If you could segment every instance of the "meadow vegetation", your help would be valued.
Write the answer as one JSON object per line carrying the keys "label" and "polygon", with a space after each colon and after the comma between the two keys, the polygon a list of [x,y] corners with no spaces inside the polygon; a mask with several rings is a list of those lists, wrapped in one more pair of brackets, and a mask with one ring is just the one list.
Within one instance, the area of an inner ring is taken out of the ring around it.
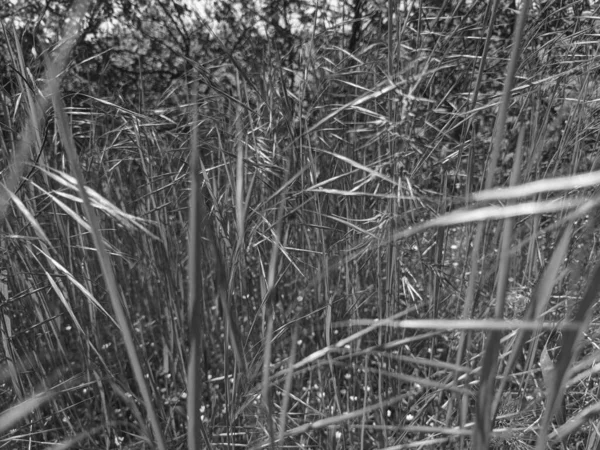
{"label": "meadow vegetation", "polygon": [[[0,157],[0,332],[0,448],[180,449],[231,448],[401,449],[406,448],[600,448],[597,313],[595,306],[600,288],[597,219],[600,200],[598,11],[592,2],[424,1],[340,2],[340,11],[305,5],[299,30],[285,20],[285,11],[268,10],[265,34],[257,32],[237,47],[231,44],[237,29],[250,30],[249,17],[222,10],[209,21],[185,5],[172,10],[159,0],[100,27],[108,2],[55,2],[67,12],[46,43],[32,43],[31,17],[22,11],[2,20],[3,64]],[[144,21],[165,35],[162,47]],[[211,53],[191,38],[202,33]],[[81,38],[93,25],[98,41]]]}

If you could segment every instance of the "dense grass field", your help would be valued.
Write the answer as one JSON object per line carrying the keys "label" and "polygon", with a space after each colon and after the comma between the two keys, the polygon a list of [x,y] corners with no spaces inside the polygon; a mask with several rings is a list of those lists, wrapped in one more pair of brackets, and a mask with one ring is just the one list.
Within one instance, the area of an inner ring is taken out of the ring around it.
{"label": "dense grass field", "polygon": [[[579,1],[565,7],[522,3],[520,13],[501,2],[458,2],[445,13],[417,2],[413,12],[392,13],[386,29],[366,32],[353,53],[340,46],[338,27],[305,36],[296,67],[286,66],[276,50],[268,47],[254,66],[233,51],[217,66],[189,59],[185,76],[164,93],[136,93],[137,104],[110,92],[102,95],[73,74],[73,45],[88,2],[76,2],[59,44],[38,61],[39,77],[28,63],[16,30],[5,26],[4,37],[10,50],[12,90],[3,87],[0,198],[0,332],[0,448],[173,449],[228,448],[401,449],[410,448],[600,449],[597,302],[600,284],[597,220],[600,181],[597,11]],[[222,73],[233,74],[234,85],[224,84]]]}

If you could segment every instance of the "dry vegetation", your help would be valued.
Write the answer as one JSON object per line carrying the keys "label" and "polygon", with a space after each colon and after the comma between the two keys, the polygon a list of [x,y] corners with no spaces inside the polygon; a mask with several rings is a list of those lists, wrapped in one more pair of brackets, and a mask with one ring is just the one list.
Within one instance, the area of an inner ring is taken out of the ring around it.
{"label": "dry vegetation", "polygon": [[[438,16],[438,10],[415,6],[412,14],[396,14],[385,39],[367,31],[353,55],[339,46],[339,30],[304,43],[300,68],[285,67],[276,51],[266,51],[258,74],[231,56],[229,65],[208,69],[193,60],[181,85],[163,94],[162,104],[145,108],[82,92],[75,97],[61,91],[57,78],[68,65],[69,46],[58,46],[39,81],[31,77],[15,34],[7,27],[18,94],[3,93],[0,278],[0,326],[4,356],[0,360],[0,448],[326,448],[330,449],[415,448],[598,448],[598,339],[594,306],[600,285],[596,226],[598,202],[598,49],[593,9],[533,8],[525,21],[501,3],[497,18],[487,2],[472,2]],[[219,90],[213,75],[225,70],[237,75],[236,88]]]}

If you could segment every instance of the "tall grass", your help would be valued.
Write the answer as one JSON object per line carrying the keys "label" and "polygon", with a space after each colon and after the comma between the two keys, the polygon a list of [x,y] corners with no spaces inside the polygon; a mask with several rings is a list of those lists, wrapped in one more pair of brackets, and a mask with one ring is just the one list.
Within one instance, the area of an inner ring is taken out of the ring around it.
{"label": "tall grass", "polygon": [[[415,2],[412,13],[396,14],[390,1],[386,37],[375,25],[364,28],[363,43],[352,54],[335,44],[340,31],[311,35],[304,44],[299,68],[284,67],[274,47],[263,52],[260,75],[248,72],[244,61],[224,47],[223,64],[208,71],[192,59],[180,92],[169,91],[154,110],[146,91],[144,107],[127,105],[118,98],[81,95],[73,99],[60,88],[71,49],[64,44],[47,60],[43,86],[31,77],[16,33],[6,28],[18,92],[6,93],[2,147],[8,157],[1,184],[0,330],[2,334],[0,442],[7,448],[309,448],[545,448],[552,446],[596,448],[600,439],[591,417],[598,411],[594,305],[600,288],[595,220],[598,203],[595,142],[597,133],[593,10],[571,22],[567,10],[531,8],[522,1],[520,13],[503,10],[503,2],[480,2],[429,9]],[[237,75],[235,89],[204,90],[222,70]],[[62,42],[72,43],[88,3],[79,2]],[[515,32],[498,44],[505,17],[515,17]]]}

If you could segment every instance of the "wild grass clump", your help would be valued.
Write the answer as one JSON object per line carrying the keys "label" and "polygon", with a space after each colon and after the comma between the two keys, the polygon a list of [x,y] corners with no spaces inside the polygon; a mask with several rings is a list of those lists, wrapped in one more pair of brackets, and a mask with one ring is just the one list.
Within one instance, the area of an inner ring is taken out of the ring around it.
{"label": "wild grass clump", "polygon": [[[1,145],[5,154],[1,188],[0,329],[2,333],[0,440],[5,447],[112,448],[409,448],[413,447],[478,448],[596,448],[599,437],[591,419],[597,412],[595,305],[600,287],[596,223],[598,197],[596,93],[593,10],[572,22],[561,8],[504,10],[503,2],[474,2],[447,10],[418,6],[411,13],[390,14],[384,41],[377,13],[371,15],[361,43],[351,52],[333,43],[340,30],[306,36],[299,67],[287,67],[274,47],[264,50],[258,75],[224,46],[222,62],[207,69],[191,59],[181,87],[158,97],[157,104],[131,105],[118,97],[66,94],[68,57],[87,4],[79,2],[60,44],[47,55],[42,80],[32,79],[16,34],[8,28],[15,91],[6,92]],[[235,73],[236,89],[215,89],[213,74]]]}

